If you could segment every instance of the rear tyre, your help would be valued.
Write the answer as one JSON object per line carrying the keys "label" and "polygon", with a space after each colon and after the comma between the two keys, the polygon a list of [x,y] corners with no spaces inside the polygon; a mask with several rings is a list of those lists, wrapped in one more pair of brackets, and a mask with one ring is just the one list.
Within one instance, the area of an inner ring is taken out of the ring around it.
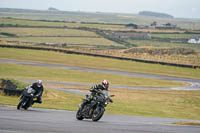
{"label": "rear tyre", "polygon": [[83,116],[81,114],[81,110],[79,108],[76,114],[77,121],[78,120],[83,120]]}
{"label": "rear tyre", "polygon": [[94,110],[92,118],[93,121],[97,121],[103,116],[104,112],[104,108],[100,107],[98,107]]}

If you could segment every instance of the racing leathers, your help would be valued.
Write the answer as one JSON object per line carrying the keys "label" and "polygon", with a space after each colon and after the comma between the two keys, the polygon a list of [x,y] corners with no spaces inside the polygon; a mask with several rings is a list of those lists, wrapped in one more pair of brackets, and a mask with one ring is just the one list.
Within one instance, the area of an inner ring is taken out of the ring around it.
{"label": "racing leathers", "polygon": [[95,85],[90,88],[90,92],[91,92],[89,100],[87,100],[87,101],[82,103],[81,105],[81,109],[85,108],[84,107],[87,103],[92,101],[95,96],[99,93],[101,93],[102,90],[106,90],[103,86],[102,84],[97,84]]}
{"label": "racing leathers", "polygon": [[43,86],[42,84],[39,88],[37,84],[38,83],[33,83],[31,87],[35,90],[35,92],[34,97],[38,99],[36,100],[34,100],[33,103],[37,102],[38,103],[42,103],[42,99],[41,99],[43,92]]}

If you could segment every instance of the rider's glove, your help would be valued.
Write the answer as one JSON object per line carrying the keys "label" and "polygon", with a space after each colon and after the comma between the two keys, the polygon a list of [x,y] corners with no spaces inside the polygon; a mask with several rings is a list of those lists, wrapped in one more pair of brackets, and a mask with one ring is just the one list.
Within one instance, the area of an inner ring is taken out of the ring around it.
{"label": "rider's glove", "polygon": [[112,104],[113,102],[113,100],[111,99],[109,99]]}
{"label": "rider's glove", "polygon": [[39,95],[35,95],[34,98],[37,98],[38,96]]}

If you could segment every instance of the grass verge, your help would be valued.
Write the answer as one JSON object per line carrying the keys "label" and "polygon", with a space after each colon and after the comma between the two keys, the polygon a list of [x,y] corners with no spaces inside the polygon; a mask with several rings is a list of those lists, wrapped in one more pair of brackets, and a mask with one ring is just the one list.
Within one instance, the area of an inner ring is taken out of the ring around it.
{"label": "grass verge", "polygon": [[[79,102],[80,104],[82,96],[77,95],[69,93],[63,92],[45,88],[45,90],[42,97],[43,103],[41,104],[34,104],[33,107],[45,108],[52,109],[56,109],[73,110],[77,110]],[[8,96],[4,95],[1,91],[0,96],[0,104],[8,105],[12,105],[17,106],[18,103],[20,98],[16,96]]]}
{"label": "grass verge", "polygon": [[200,69],[183,68],[170,66],[166,66],[157,64],[152,64],[142,63],[131,61],[127,61],[112,59],[105,58],[95,57],[86,56],[82,55],[66,54],[55,52],[42,51],[32,50],[17,49],[11,48],[0,48],[0,58],[10,59],[23,60],[39,62],[47,63],[52,64],[57,64],[73,66],[77,66],[93,68],[97,68],[111,70],[116,70],[132,72],[155,74],[173,76],[191,78],[195,78],[200,79]]}
{"label": "grass verge", "polygon": [[200,91],[182,91],[160,90],[122,90],[118,89],[116,90],[112,90],[112,93],[116,95],[116,97],[114,97],[114,103],[109,105],[108,108],[107,113],[115,114],[136,115],[143,116],[162,117],[175,118],[194,119],[199,120],[200,118]]}
{"label": "grass verge", "polygon": [[183,121],[179,121],[181,122],[171,123],[174,125],[187,125],[196,126],[200,126],[200,122],[196,122],[190,121],[192,122]]}
{"label": "grass verge", "polygon": [[142,78],[116,75],[112,74],[105,74],[93,72],[87,72],[75,70],[69,70],[52,68],[35,66],[20,65],[12,64],[8,64],[0,63],[0,69],[1,73],[0,78],[21,79],[28,79],[35,80],[40,79],[46,81],[54,81],[76,83],[87,83],[94,84],[98,83],[104,79],[108,79],[112,85],[134,86],[141,86],[162,87],[172,87],[183,86],[187,85],[187,84],[179,82],[174,82],[165,80],[161,80]]}

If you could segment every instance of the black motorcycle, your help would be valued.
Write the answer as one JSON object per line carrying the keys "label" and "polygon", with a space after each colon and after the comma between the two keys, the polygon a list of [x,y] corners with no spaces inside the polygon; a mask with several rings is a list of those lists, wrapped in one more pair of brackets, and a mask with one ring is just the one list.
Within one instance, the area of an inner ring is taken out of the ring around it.
{"label": "black motorcycle", "polygon": [[17,107],[18,111],[19,110],[22,108],[24,108],[26,110],[30,107],[31,107],[33,102],[35,90],[30,86],[28,86],[24,89],[23,94],[20,99],[20,101]]}
{"label": "black motorcycle", "polygon": [[113,95],[109,96],[107,91],[103,90],[105,91],[98,92],[97,94],[98,95],[94,97],[92,101],[90,101],[89,95],[86,95],[86,99],[82,99],[84,100],[82,101],[86,103],[84,107],[82,108],[81,109],[81,104],[79,104],[79,108],[76,114],[76,118],[79,120],[83,120],[84,118],[87,119],[93,119],[91,120],[96,121],[100,120],[100,119],[103,115],[105,111],[105,107],[107,106],[109,102],[113,102],[111,98],[109,98],[115,96]]}

